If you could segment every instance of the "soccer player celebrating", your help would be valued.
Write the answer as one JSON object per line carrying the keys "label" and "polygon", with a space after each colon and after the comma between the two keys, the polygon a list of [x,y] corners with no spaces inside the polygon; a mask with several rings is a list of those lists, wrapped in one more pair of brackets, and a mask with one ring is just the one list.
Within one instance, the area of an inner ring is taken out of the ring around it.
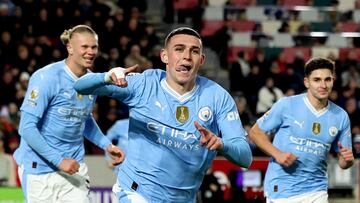
{"label": "soccer player celebrating", "polygon": [[158,69],[149,69],[142,73],[123,77],[133,70],[134,66],[127,69],[115,68],[106,73],[91,73],[84,76],[75,83],[75,89],[82,94],[91,94],[111,96],[129,105],[130,119],[128,139],[127,157],[124,162],[119,168],[118,179],[113,188],[121,203],[132,202],[141,203],[154,202],[193,203],[196,195],[205,174],[218,152],[233,162],[244,167],[248,167],[252,160],[252,154],[234,101],[227,91],[214,82],[198,75],[198,71],[205,59],[203,52],[202,41],[199,34],[191,28],[183,27],[176,29],[169,33],[165,40],[165,45],[160,54],[162,60],[166,65],[166,71]]}
{"label": "soccer player celebrating", "polygon": [[64,60],[50,64],[38,70],[31,76],[29,86],[21,108],[21,117],[19,131],[21,138],[20,147],[16,150],[14,157],[19,167],[19,173],[24,194],[27,202],[71,202],[82,203],[89,202],[89,183],[88,170],[84,160],[84,136],[89,140],[110,154],[117,164],[122,162],[125,154],[117,147],[113,146],[109,140],[101,133],[92,115],[92,111],[96,97],[92,95],[84,96],[76,92],[73,87],[74,82],[81,76],[87,73],[88,68],[92,67],[98,51],[98,37],[93,29],[85,25],[78,25],[62,33],[61,38],[68,51],[68,57]]}
{"label": "soccer player celebrating", "polygon": [[[308,92],[297,95],[284,98],[275,103],[272,108],[259,119],[249,132],[250,137],[261,149],[272,157],[269,164],[265,178],[264,186],[267,202],[278,203],[309,203],[311,202],[322,203],[328,202],[327,185],[327,157],[331,147],[338,153],[338,163],[341,168],[346,169],[352,166],[354,158],[352,152],[350,124],[349,118],[346,112],[328,99],[333,86],[335,68],[333,62],[327,59],[319,58],[313,58],[308,61],[305,66],[305,73],[304,84]],[[275,130],[275,136],[272,144],[265,133]]]}

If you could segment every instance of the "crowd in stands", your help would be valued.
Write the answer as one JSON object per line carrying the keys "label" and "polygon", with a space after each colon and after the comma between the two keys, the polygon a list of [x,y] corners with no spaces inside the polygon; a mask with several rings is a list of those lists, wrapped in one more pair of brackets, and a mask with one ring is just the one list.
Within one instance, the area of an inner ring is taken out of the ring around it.
{"label": "crowd in stands", "polygon": [[[360,134],[360,56],[360,35],[355,35],[359,29],[360,15],[360,0],[346,0],[347,4],[353,4],[349,9],[343,5],[343,1],[325,0],[299,0],[295,1],[277,0],[163,0],[165,7],[162,24],[188,24],[200,31],[204,38],[205,53],[214,54],[206,60],[219,62],[205,65],[203,75],[209,75],[210,65],[219,64],[214,68],[227,72],[229,84],[227,88],[235,98],[243,124],[247,129],[281,97],[295,94],[303,91],[303,67],[307,59],[313,56],[322,56],[330,58],[336,62],[337,72],[336,84],[330,99],[344,108],[350,115],[353,135]],[[100,55],[96,61],[93,72],[103,72],[114,66],[126,67],[139,63],[139,72],[149,68],[165,68],[158,57],[162,41],[157,29],[157,24],[149,23],[145,15],[151,1],[143,0],[82,0],[78,1],[64,0],[0,0],[0,7],[0,90],[0,137],[4,143],[4,152],[11,154],[19,145],[19,136],[17,131],[19,119],[19,109],[23,100],[29,78],[33,72],[49,63],[64,59],[66,51],[59,37],[64,30],[78,24],[88,24],[99,34]],[[119,119],[127,117],[128,111],[122,104],[108,98],[97,99],[97,106],[93,111],[101,129],[105,132]],[[337,34],[345,40],[346,45],[329,43],[332,34]],[[87,145],[87,153],[101,153],[93,146]],[[316,19],[311,18],[314,11],[317,15]],[[351,36],[346,36],[342,33],[351,33]],[[297,6],[303,6],[300,10]]]}

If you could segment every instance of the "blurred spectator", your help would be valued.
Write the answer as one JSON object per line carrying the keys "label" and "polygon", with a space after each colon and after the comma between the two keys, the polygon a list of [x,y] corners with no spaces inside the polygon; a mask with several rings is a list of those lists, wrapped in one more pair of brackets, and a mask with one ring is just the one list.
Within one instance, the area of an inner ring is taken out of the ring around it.
{"label": "blurred spectator", "polygon": [[253,40],[256,44],[256,47],[268,47],[271,39],[271,37],[267,35],[263,32],[263,28],[261,24],[262,23],[256,23],[252,31],[251,36],[252,42]]}
{"label": "blurred spectator", "polygon": [[257,117],[254,116],[248,107],[247,104],[246,98],[241,95],[237,95],[235,96],[234,97],[234,101],[235,101],[242,125],[243,125],[246,130],[247,127],[251,127],[254,123],[256,121]]}
{"label": "blurred spectator", "polygon": [[145,57],[141,55],[140,45],[135,44],[131,46],[131,47],[129,55],[127,55],[124,61],[125,65],[125,67],[129,67],[134,65],[137,64],[139,65],[139,72],[143,72],[145,69],[150,68],[149,65],[149,60]]}
{"label": "blurred spectator", "polygon": [[356,134],[353,139],[353,150],[354,158],[359,159],[360,157],[360,134]]}
{"label": "blurred spectator", "polygon": [[271,66],[271,62],[270,60],[266,58],[265,53],[263,49],[257,49],[255,52],[254,56],[250,62],[250,65],[253,66],[255,65],[259,67],[261,74],[269,74]]}
{"label": "blurred spectator", "polygon": [[283,21],[279,29],[278,30],[279,33],[290,33],[291,29],[290,31],[290,26],[288,22],[284,21]]}
{"label": "blurred spectator", "polygon": [[294,37],[294,39],[296,46],[311,46],[315,43],[315,39],[310,36],[311,28],[310,24],[304,22],[303,24],[298,27],[298,35]]}
{"label": "blurred spectator", "polygon": [[264,84],[265,78],[265,74],[262,73],[258,65],[252,65],[250,69],[250,73],[249,74],[245,79],[246,88],[244,93],[247,100],[250,108],[253,113],[256,112],[256,104],[258,100],[258,93],[260,89]]}
{"label": "blurred spectator", "polygon": [[11,155],[6,153],[5,154],[4,146],[4,142],[1,138],[0,140],[0,183],[0,187],[12,187],[16,186],[16,165]]}
{"label": "blurred spectator", "polygon": [[124,60],[123,62],[120,56],[119,50],[116,48],[112,48],[111,50],[110,48],[109,55],[109,67],[124,67]]}
{"label": "blurred spectator", "polygon": [[165,70],[165,66],[164,64],[161,60],[160,55],[161,47],[158,45],[157,45],[153,47],[149,55],[149,60],[151,61],[152,65],[152,67],[159,68]]}
{"label": "blurred spectator", "polygon": [[272,77],[268,77],[266,80],[265,85],[259,90],[258,97],[258,101],[256,107],[256,113],[258,117],[262,116],[263,114],[271,108],[274,103],[284,96],[283,92],[278,87],[274,86],[274,81]]}
{"label": "blurred spectator", "polygon": [[11,102],[15,101],[16,88],[15,85],[16,81],[15,80],[12,72],[11,69],[10,70],[6,70],[2,75],[2,80],[0,81],[0,85],[1,89],[0,94],[1,101],[0,102],[0,106],[5,104],[6,105],[10,103]]}
{"label": "blurred spectator", "polygon": [[349,64],[349,65],[346,70],[341,73],[341,87],[344,87],[348,85],[352,81],[354,81],[357,87],[360,87],[360,74],[356,68],[357,64]]}
{"label": "blurred spectator", "polygon": [[5,29],[2,33],[1,31],[0,46],[0,65],[1,67],[8,66],[8,67],[15,62],[16,48],[15,48],[16,46],[14,41],[10,32],[6,30]]}
{"label": "blurred spectator", "polygon": [[219,56],[220,60],[220,64],[222,68],[227,69],[228,67],[228,63],[227,59],[228,53],[228,44],[231,39],[232,27],[232,22],[230,21],[225,21],[223,27],[216,31],[214,35],[212,37],[209,45]]}
{"label": "blurred spectator", "polygon": [[235,92],[240,91],[244,92],[245,87],[246,89],[246,85],[244,79],[246,77],[247,77],[250,71],[250,66],[248,62],[248,54],[244,52],[239,52],[235,61],[231,64],[229,72],[230,86],[230,92]]}
{"label": "blurred spectator", "polygon": [[[345,110],[348,114],[351,121],[351,129],[352,129],[357,126],[360,126],[360,111],[358,107],[357,101],[353,96],[352,98],[348,98],[345,103]],[[354,134],[353,130],[352,131]]]}
{"label": "blurred spectator", "polygon": [[206,173],[205,175],[202,183],[199,190],[198,200],[197,203],[217,203],[222,202],[224,201],[223,192],[221,188],[221,186],[217,178],[214,174],[211,168],[209,168]]}

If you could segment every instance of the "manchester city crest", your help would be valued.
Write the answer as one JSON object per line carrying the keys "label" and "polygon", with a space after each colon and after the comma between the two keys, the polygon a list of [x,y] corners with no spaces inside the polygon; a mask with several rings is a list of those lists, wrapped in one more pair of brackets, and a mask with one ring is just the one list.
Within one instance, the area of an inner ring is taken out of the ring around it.
{"label": "manchester city crest", "polygon": [[212,116],[212,112],[210,108],[208,107],[203,107],[199,110],[198,115],[199,119],[205,122],[209,121],[210,120]]}
{"label": "manchester city crest", "polygon": [[338,129],[334,126],[333,126],[329,128],[329,132],[330,136],[332,136],[333,137],[337,135],[338,131]]}
{"label": "manchester city crest", "polygon": [[178,106],[176,109],[176,117],[177,121],[178,121],[182,124],[183,124],[188,121],[189,117],[189,110],[187,106]]}

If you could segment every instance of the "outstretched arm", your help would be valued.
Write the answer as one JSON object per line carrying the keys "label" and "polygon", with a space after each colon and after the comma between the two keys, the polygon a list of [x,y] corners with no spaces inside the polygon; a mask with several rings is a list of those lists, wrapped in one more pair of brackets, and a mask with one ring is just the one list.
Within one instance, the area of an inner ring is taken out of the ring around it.
{"label": "outstretched arm", "polygon": [[77,172],[79,168],[79,165],[77,161],[73,159],[67,158],[62,157],[58,152],[51,147],[49,145],[44,138],[37,127],[37,123],[39,122],[39,118],[33,115],[23,111],[21,117],[19,129],[19,133],[21,136],[31,148],[39,154],[44,158],[57,167],[61,170],[67,173],[72,174]]}
{"label": "outstretched arm", "polygon": [[267,135],[259,128],[258,124],[255,124],[251,129],[249,133],[249,136],[252,141],[263,151],[267,154],[271,156],[280,164],[286,167],[290,166],[295,162],[297,158],[294,154],[286,152],[283,152],[274,146],[270,141]]}
{"label": "outstretched arm", "polygon": [[137,67],[137,65],[132,66],[126,69],[118,67],[117,68],[113,68],[109,71],[105,73],[89,73],[83,76],[75,82],[74,89],[81,94],[87,95],[91,94],[103,96],[109,96],[113,91],[112,87],[109,85],[116,85],[120,87],[126,87],[127,85],[127,81],[125,80],[125,76],[130,73],[135,71]]}

